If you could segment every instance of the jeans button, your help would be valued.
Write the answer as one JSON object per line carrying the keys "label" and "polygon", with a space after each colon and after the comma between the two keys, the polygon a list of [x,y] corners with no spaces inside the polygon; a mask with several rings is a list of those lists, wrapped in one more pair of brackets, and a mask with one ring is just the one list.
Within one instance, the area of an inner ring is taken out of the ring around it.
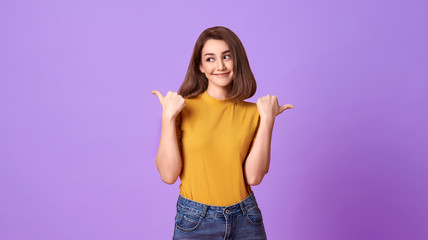
{"label": "jeans button", "polygon": [[225,212],[227,214],[231,211],[228,209],[226,209]]}

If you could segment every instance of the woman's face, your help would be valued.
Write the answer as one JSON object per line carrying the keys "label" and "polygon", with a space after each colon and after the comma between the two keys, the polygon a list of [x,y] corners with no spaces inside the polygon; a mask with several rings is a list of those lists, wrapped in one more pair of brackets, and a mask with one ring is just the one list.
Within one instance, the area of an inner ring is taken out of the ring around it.
{"label": "woman's face", "polygon": [[232,81],[233,77],[233,61],[229,49],[228,44],[223,40],[208,39],[206,42],[202,50],[201,58],[200,71],[205,74],[208,80],[208,87],[212,88],[213,87],[218,88],[216,87],[227,89],[230,85]]}

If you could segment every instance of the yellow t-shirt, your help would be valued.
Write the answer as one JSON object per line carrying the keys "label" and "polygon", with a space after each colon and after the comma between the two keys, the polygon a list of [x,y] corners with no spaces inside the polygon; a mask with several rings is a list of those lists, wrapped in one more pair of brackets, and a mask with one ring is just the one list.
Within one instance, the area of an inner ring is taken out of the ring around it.
{"label": "yellow t-shirt", "polygon": [[245,181],[243,169],[243,164],[252,146],[260,121],[257,104],[245,101],[233,102],[226,100],[219,100],[211,97],[206,91],[194,98],[185,99],[186,104],[177,119],[177,136],[183,162],[183,166],[180,176],[181,181],[180,194],[184,197],[205,204],[219,206],[228,206],[239,202],[248,197],[252,191],[250,186]]}

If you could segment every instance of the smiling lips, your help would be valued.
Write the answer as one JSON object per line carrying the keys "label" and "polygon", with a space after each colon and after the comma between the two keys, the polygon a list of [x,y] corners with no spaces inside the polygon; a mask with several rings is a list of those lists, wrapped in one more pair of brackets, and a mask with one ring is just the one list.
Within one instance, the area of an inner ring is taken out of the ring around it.
{"label": "smiling lips", "polygon": [[219,76],[226,76],[231,72],[227,72],[227,73],[218,74],[214,74],[214,75]]}

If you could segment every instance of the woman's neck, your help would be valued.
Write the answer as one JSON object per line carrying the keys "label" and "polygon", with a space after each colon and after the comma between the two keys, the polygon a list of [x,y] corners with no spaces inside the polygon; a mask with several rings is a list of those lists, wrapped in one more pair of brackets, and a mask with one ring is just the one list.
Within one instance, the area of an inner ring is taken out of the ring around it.
{"label": "woman's neck", "polygon": [[228,90],[225,88],[219,88],[221,87],[216,88],[212,88],[208,87],[206,91],[212,97],[219,100],[223,100],[227,98],[226,97]]}

